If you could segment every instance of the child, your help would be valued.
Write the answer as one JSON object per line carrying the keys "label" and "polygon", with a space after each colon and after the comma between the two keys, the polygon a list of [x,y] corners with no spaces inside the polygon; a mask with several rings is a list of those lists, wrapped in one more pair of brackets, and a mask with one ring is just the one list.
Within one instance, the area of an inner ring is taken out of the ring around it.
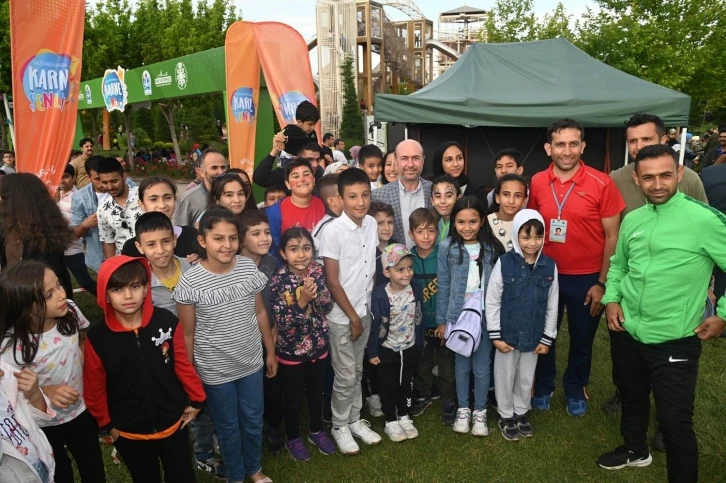
{"label": "child", "polygon": [[511,235],[512,221],[517,213],[525,207],[527,201],[528,191],[526,180],[518,174],[504,174],[499,180],[494,192],[494,202],[490,208],[492,212],[487,216],[488,222],[493,232],[505,248],[506,251],[510,251],[513,247],[513,238]]}
{"label": "child", "polygon": [[[175,183],[168,177],[160,175],[144,179],[139,186],[139,205],[143,212],[160,212],[171,220],[176,209],[177,199],[177,189]],[[196,241],[197,231],[193,226],[180,226],[172,225],[175,242],[174,255],[187,261],[193,263],[199,260],[199,249]],[[142,253],[138,250],[136,245],[138,241],[136,237],[126,241],[121,254],[133,257],[143,257]]]}
{"label": "child", "polygon": [[[241,255],[251,259],[262,273],[267,277],[267,283],[261,293],[270,324],[270,328],[274,341],[278,330],[273,316],[270,298],[270,290],[272,278],[278,265],[277,259],[268,253],[272,242],[268,221],[264,211],[256,210],[244,212],[239,218],[239,227],[241,247]],[[268,426],[267,431],[267,441],[272,454],[278,454],[281,450],[285,441],[281,426],[283,418],[282,399],[280,385],[280,377],[268,378],[263,379],[264,403],[264,419]]]}
{"label": "child", "polygon": [[416,372],[414,383],[414,398],[411,409],[411,416],[420,416],[432,403],[432,392],[434,388],[432,370],[438,365],[438,385],[443,397],[442,411],[442,422],[448,426],[453,425],[456,413],[454,381],[454,353],[441,343],[445,329],[444,324],[440,331],[436,321],[436,298],[438,289],[437,270],[438,247],[435,243],[437,239],[436,216],[430,209],[418,208],[409,217],[410,235],[415,244],[412,252],[414,277],[423,290],[423,323],[425,334],[423,351],[418,354]]}
{"label": "child", "polygon": [[288,163],[285,171],[286,175],[286,185],[292,194],[280,202],[266,209],[266,213],[269,220],[273,243],[271,252],[275,257],[279,256],[278,248],[281,235],[290,227],[303,227],[310,231],[325,215],[325,206],[319,197],[313,196],[313,191],[315,184],[315,179],[309,161],[302,159],[294,159]]}
{"label": "child", "polygon": [[538,354],[547,354],[557,332],[558,296],[559,292],[556,265],[552,259],[541,253],[544,239],[544,220],[536,210],[525,209],[515,215],[512,227],[518,237],[512,239],[513,250],[501,256],[492,270],[486,294],[486,315],[488,335],[496,348],[494,379],[500,420],[499,425],[505,439],[512,441],[533,435],[531,424],[527,421],[526,414],[530,407],[530,400]]}
{"label": "child", "polygon": [[308,441],[316,446],[323,455],[332,455],[335,451],[335,446],[324,431],[322,418],[323,404],[323,389],[326,373],[328,353],[328,326],[326,315],[332,308],[333,303],[325,284],[322,267],[313,261],[314,246],[311,234],[303,228],[290,228],[283,234],[280,244],[280,254],[286,265],[278,271],[273,278],[270,292],[275,321],[279,331],[276,346],[279,374],[285,396],[284,401],[285,426],[287,434],[286,447],[295,460],[303,462],[311,458],[300,434],[300,416],[303,400],[307,400],[309,423]]}
{"label": "child", "polygon": [[[0,361],[19,373],[23,367],[32,367],[43,392],[56,409],[55,417],[38,421],[55,454],[55,481],[61,483],[74,483],[74,473],[71,461],[66,452],[66,445],[75,460],[83,482],[105,482],[105,472],[98,440],[98,426],[86,408],[83,398],[83,359],[79,343],[80,331],[88,328],[89,323],[73,302],[69,300],[55,273],[41,261],[25,260],[5,268],[0,277],[0,299],[3,309],[0,313],[0,327],[2,338]],[[0,434],[7,436],[8,426],[0,423]]]}
{"label": "child", "polygon": [[265,197],[263,206],[258,207],[260,208],[264,208],[272,206],[283,199],[288,195],[286,188],[282,185],[273,185],[266,188],[264,196]]}
{"label": "child", "polygon": [[397,242],[392,239],[394,231],[394,211],[390,204],[373,201],[371,204],[368,214],[375,219],[377,226],[378,241],[376,255],[376,276],[375,281],[376,285],[385,285],[389,280],[384,276],[381,261],[381,255],[386,247],[390,244]]}
{"label": "child", "polygon": [[218,205],[228,209],[235,215],[240,215],[245,209],[248,198],[250,194],[250,189],[236,173],[225,174],[214,179],[210,192],[210,205]]}
{"label": "child", "polygon": [[15,424],[6,431],[0,431],[0,480],[4,483],[50,483],[55,467],[53,450],[43,432],[39,430],[37,421],[50,421],[55,415],[49,401],[39,388],[37,375],[27,367],[18,372],[13,366],[0,361],[0,420],[12,419]]}
{"label": "child", "polygon": [[84,394],[89,411],[96,419],[100,428],[109,430],[115,446],[124,461],[134,482],[161,482],[160,460],[165,481],[195,482],[195,474],[191,462],[187,424],[197,416],[206,399],[199,377],[190,363],[185,344],[183,330],[176,316],[167,310],[153,307],[149,285],[151,270],[147,261],[121,255],[107,260],[100,267],[98,281],[98,304],[105,312],[105,322],[90,329],[84,350]]}
{"label": "child", "polygon": [[[181,277],[191,266],[185,259],[174,255],[177,243],[171,219],[161,212],[148,212],[141,216],[137,222],[136,229],[136,248],[147,260],[150,264],[152,273],[151,282],[152,302],[155,307],[163,308],[177,315],[177,305],[172,296]],[[219,477],[224,477],[224,467],[222,462],[215,457],[213,438],[214,431],[212,422],[207,410],[203,411],[191,424],[191,431],[194,437],[194,452],[197,468]]]}
{"label": "child", "polygon": [[379,147],[371,144],[363,146],[358,153],[358,162],[360,167],[368,176],[371,186],[371,191],[382,186],[380,179],[382,168],[382,157],[383,155]]}
{"label": "child", "polygon": [[[483,296],[493,266],[499,256],[504,252],[504,248],[492,232],[486,220],[486,209],[476,197],[466,196],[458,200],[454,206],[451,215],[454,225],[451,236],[442,242],[439,247],[437,272],[438,286],[436,305],[436,319],[439,326],[457,322],[465,302],[475,296]],[[482,340],[477,350],[469,358],[455,353],[455,374],[458,405],[453,431],[461,433],[467,433],[472,416],[469,406],[470,373],[474,372],[474,392],[475,396],[473,418],[472,434],[476,436],[488,436],[486,416],[487,393],[489,388],[491,343],[486,340]],[[486,329],[483,324],[482,332]]]}
{"label": "child", "polygon": [[395,154],[395,149],[390,149],[385,153],[382,173],[381,178],[381,182],[383,186],[389,183],[394,182],[398,180],[398,173],[396,165]]}
{"label": "child", "polygon": [[338,173],[323,176],[317,186],[319,195],[326,207],[326,215],[316,224],[311,233],[315,242],[315,246],[317,254],[317,260],[320,265],[324,264],[320,252],[320,245],[319,240],[324,229],[328,226],[331,221],[340,216],[343,210],[343,203],[338,191]]}
{"label": "child", "polygon": [[416,365],[417,351],[423,349],[423,335],[422,314],[423,294],[421,288],[413,281],[412,256],[404,244],[390,244],[383,252],[381,257],[385,276],[391,281],[385,285],[377,286],[372,297],[372,306],[373,320],[368,341],[367,352],[371,364],[377,366],[381,400],[386,419],[385,433],[391,441],[396,442],[416,438],[418,433],[409,415],[410,409],[411,391]]}
{"label": "child", "polygon": [[[64,253],[64,261],[68,269],[76,279],[83,289],[95,296],[96,292],[96,281],[92,279],[88,272],[83,249],[83,240],[74,236]],[[69,225],[72,221],[72,200],[74,196],[78,191],[74,185],[76,179],[74,167],[69,164],[66,167],[59,186],[59,193],[60,198],[57,203],[60,210]]]}
{"label": "child", "polygon": [[[207,397],[207,406],[213,419],[222,455],[226,465],[228,482],[242,482],[247,474],[255,483],[272,481],[261,472],[261,457],[263,414],[263,365],[268,376],[273,378],[278,370],[267,312],[261,295],[267,280],[250,259],[237,255],[239,248],[238,218],[227,209],[215,207],[207,211],[200,220],[198,242],[205,251],[204,259],[183,275],[173,295],[184,331],[187,348],[201,377]],[[263,364],[263,343],[266,350],[266,358]]]}
{"label": "child", "polygon": [[[523,172],[523,167],[519,161],[520,152],[516,149],[508,148],[499,151],[495,156],[495,174],[497,181],[506,174],[516,174],[521,176]],[[494,196],[494,189],[487,194],[487,200],[490,210],[492,205],[495,201]]]}
{"label": "child", "polygon": [[444,174],[435,179],[432,184],[432,204],[439,216],[438,225],[438,237],[436,241],[437,246],[450,235],[450,215],[456,201],[461,197],[460,190],[460,186],[458,180],[448,175]]}
{"label": "child", "polygon": [[338,188],[343,199],[344,211],[322,234],[321,248],[327,285],[335,303],[328,317],[330,338],[330,348],[335,378],[332,399],[332,436],[342,454],[358,454],[359,448],[352,436],[359,437],[365,444],[378,444],[381,440],[380,435],[372,431],[366,422],[360,419],[360,411],[362,406],[361,387],[363,356],[370,329],[371,317],[368,309],[375,276],[375,249],[378,239],[375,219],[367,215],[370,205],[370,184],[366,174],[362,170],[350,169],[339,175]]}

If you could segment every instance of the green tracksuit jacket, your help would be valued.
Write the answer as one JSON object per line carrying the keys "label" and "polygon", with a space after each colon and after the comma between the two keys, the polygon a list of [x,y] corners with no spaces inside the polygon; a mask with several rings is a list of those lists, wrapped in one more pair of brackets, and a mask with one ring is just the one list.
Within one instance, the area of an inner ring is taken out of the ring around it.
{"label": "green tracksuit jacket", "polygon": [[[720,212],[679,192],[663,205],[647,204],[626,216],[622,223],[615,253],[612,257],[606,285],[607,289],[602,303],[620,303],[624,314],[624,328],[637,340],[647,344],[661,343],[694,335],[694,330],[700,323],[704,313],[706,297],[714,263],[726,270],[726,217]],[[726,319],[726,297],[721,297],[716,312],[721,318]]]}

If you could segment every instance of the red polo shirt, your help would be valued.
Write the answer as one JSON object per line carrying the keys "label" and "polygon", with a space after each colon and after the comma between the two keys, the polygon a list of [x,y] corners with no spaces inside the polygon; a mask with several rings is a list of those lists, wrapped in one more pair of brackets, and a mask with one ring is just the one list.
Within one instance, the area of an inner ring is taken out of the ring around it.
{"label": "red polo shirt", "polygon": [[[571,275],[593,274],[601,271],[605,242],[605,235],[601,219],[608,218],[619,214],[626,206],[618,189],[609,176],[580,162],[580,168],[571,179],[563,183],[554,175],[553,164],[546,170],[536,174],[531,178],[528,208],[538,210],[545,220],[545,238],[544,253],[555,260],[559,273]],[[550,220],[558,217],[557,205],[553,197],[552,186],[561,203],[573,183],[575,184],[562,210],[562,219],[567,221],[566,243],[550,242]]]}

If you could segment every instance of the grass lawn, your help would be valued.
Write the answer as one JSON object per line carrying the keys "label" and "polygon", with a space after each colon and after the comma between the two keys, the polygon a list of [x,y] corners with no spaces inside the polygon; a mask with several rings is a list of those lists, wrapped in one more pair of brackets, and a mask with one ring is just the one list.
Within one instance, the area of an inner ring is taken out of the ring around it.
{"label": "grass lawn", "polygon": [[[263,452],[263,469],[277,483],[306,482],[312,483],[325,482],[502,482],[526,481],[535,482],[655,482],[666,481],[665,453],[654,453],[651,467],[607,471],[598,467],[594,461],[600,454],[620,444],[619,418],[605,416],[599,408],[611,394],[609,344],[604,322],[596,336],[591,383],[588,389],[591,405],[585,417],[575,419],[566,414],[564,397],[559,386],[552,403],[552,409],[547,413],[531,412],[530,418],[535,434],[533,439],[516,442],[505,441],[497,430],[485,438],[457,434],[440,423],[440,401],[414,421],[420,433],[419,439],[395,444],[385,439],[380,445],[373,447],[362,446],[361,455],[348,457],[337,454],[328,458],[315,451],[309,463],[295,463],[287,453],[275,457]],[[700,447],[700,482],[726,481],[726,405],[723,400],[723,391],[726,385],[726,338],[705,343],[701,361],[695,415],[695,425]],[[110,447],[104,447],[108,483],[123,483],[131,481],[123,466],[113,465],[110,456]],[[88,318],[93,322],[100,319],[101,313],[89,294],[79,294],[76,299]],[[558,341],[560,345],[558,369],[564,367],[568,337],[564,326]],[[491,407],[488,412],[490,430],[496,426],[497,413]],[[383,434],[383,420],[372,420],[374,430]],[[220,481],[199,473],[198,482],[208,483]],[[651,429],[655,425],[653,409]]]}

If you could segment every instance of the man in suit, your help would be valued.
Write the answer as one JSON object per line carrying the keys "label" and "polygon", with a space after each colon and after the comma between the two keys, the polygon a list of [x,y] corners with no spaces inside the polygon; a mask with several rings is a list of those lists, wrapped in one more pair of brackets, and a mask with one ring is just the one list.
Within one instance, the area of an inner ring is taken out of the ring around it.
{"label": "man in suit", "polygon": [[395,214],[393,239],[399,242],[404,242],[408,248],[414,246],[409,234],[409,216],[415,209],[424,207],[431,210],[431,193],[432,183],[421,178],[425,158],[423,149],[420,143],[414,140],[408,139],[399,143],[394,152],[399,178],[397,182],[390,183],[382,187],[372,191],[372,200],[386,203],[392,206]]}

